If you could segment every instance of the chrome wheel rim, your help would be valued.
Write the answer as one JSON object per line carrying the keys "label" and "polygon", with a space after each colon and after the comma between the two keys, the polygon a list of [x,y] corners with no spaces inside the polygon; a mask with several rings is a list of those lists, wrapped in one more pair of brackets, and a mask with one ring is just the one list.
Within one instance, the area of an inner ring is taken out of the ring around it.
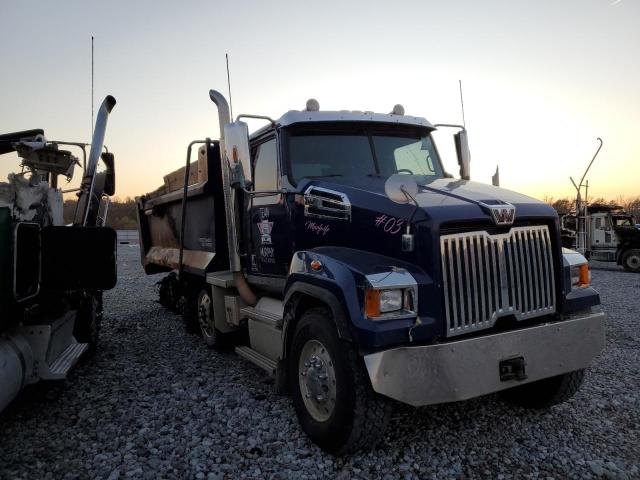
{"label": "chrome wheel rim", "polygon": [[212,338],[214,334],[214,324],[211,305],[211,300],[210,296],[206,293],[202,293],[198,300],[198,319],[199,325],[203,335],[208,338]]}
{"label": "chrome wheel rim", "polygon": [[335,407],[336,397],[336,382],[334,364],[329,352],[323,344],[317,340],[309,340],[304,344],[299,358],[298,369],[299,387],[305,407],[314,420],[321,422],[328,420],[332,414]]}

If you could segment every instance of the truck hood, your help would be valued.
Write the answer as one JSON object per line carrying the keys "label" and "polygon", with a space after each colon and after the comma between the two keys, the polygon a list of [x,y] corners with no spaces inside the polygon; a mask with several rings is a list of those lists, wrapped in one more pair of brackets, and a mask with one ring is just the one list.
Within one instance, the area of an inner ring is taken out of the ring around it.
{"label": "truck hood", "polygon": [[[481,205],[499,202],[506,202],[516,207],[516,219],[529,218],[558,218],[555,210],[550,206],[534,198],[502,188],[466,180],[444,178],[434,180],[419,185],[416,200],[421,208],[431,220],[442,222],[454,220],[484,220],[489,218],[489,211]],[[377,177],[336,177],[326,181],[305,182],[305,185],[299,185],[303,191],[311,184],[343,192],[349,196],[352,205],[386,212],[393,203],[385,194],[384,186],[386,179]],[[399,207],[410,210],[414,207],[397,205],[394,210]]]}
{"label": "truck hood", "polygon": [[618,227],[614,227],[615,232],[621,241],[628,242],[632,242],[636,243],[640,245],[640,229],[635,226],[622,226]]}

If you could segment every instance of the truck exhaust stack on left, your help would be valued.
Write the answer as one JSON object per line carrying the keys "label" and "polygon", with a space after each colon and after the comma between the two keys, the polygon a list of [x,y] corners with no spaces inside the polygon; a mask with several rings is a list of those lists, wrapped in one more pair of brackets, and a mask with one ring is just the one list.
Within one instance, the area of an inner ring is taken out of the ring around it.
{"label": "truck exhaust stack on left", "polygon": [[[47,140],[42,129],[37,129],[0,135],[0,155],[15,151],[21,159],[22,172],[9,174],[7,182],[0,182],[0,410],[8,406],[24,386],[40,381],[64,379],[82,355],[94,352],[97,347],[102,308],[102,291],[113,288],[116,283],[116,232],[105,225],[110,195],[115,194],[115,172],[114,157],[104,144],[107,120],[116,102],[114,97],[107,95],[99,110],[91,143]],[[65,226],[63,221],[63,191],[59,186],[60,176],[70,182],[77,167],[84,171],[80,188],[64,192],[77,191],[78,199],[73,224]]]}

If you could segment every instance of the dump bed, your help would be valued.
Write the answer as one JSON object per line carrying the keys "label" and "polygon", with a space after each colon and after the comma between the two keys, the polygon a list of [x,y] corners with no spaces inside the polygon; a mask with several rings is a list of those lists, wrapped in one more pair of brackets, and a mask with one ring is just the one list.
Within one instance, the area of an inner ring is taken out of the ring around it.
{"label": "dump bed", "polygon": [[[186,272],[202,275],[209,271],[228,269],[228,254],[219,143],[212,141],[198,148],[198,161],[191,164],[186,198],[183,261],[183,265]],[[165,176],[165,184],[152,192],[137,199],[138,223],[142,264],[147,274],[179,269],[180,247],[180,240],[182,225],[182,211],[184,180],[186,168],[182,168]],[[176,181],[177,177],[182,177],[182,182]]]}

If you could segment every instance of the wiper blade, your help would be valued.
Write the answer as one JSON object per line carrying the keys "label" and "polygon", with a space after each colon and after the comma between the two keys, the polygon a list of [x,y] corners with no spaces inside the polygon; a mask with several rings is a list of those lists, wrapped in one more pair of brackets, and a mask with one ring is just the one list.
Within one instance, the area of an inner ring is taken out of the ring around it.
{"label": "wiper blade", "polygon": [[344,176],[341,174],[326,174],[328,175],[323,175],[307,176],[306,178],[312,179],[321,178],[340,177]]}

